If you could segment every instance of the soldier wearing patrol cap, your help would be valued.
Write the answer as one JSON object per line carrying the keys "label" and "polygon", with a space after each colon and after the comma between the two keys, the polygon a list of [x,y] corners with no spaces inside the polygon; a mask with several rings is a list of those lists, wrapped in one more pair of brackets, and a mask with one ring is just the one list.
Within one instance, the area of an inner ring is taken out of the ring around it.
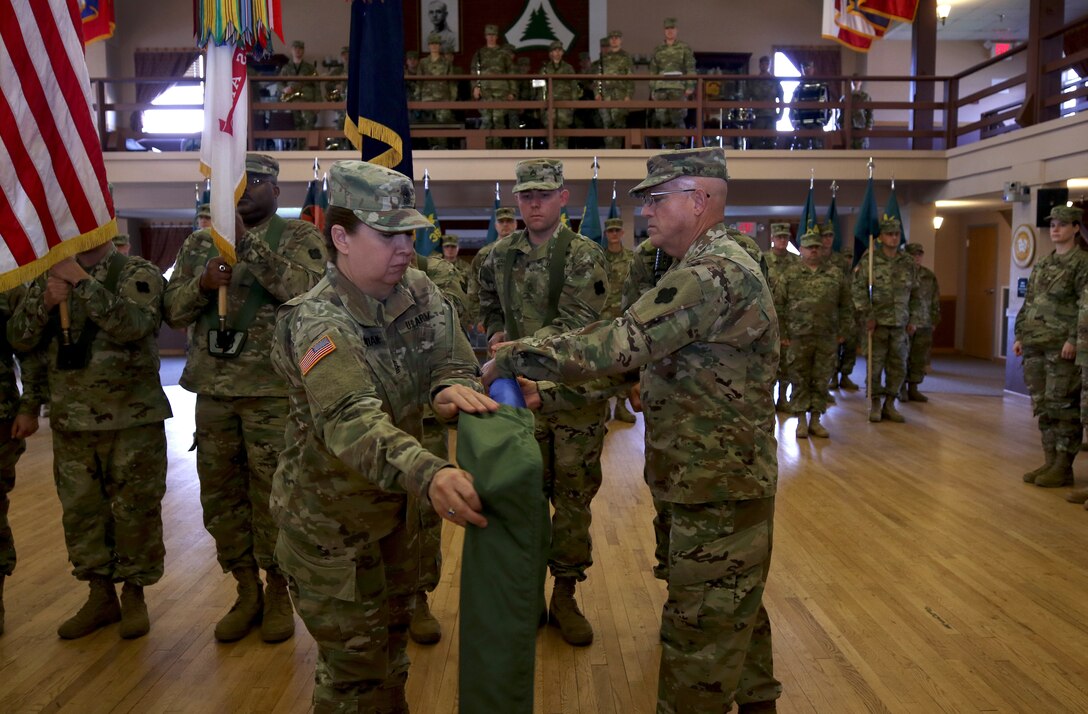
{"label": "soldier wearing patrol cap", "polygon": [[[829,382],[829,388],[841,388],[847,390],[858,390],[858,385],[851,380],[850,376],[856,363],[860,332],[864,331],[864,327],[860,326],[851,300],[851,316],[849,325],[841,326],[844,341],[840,346],[835,370]],[[840,270],[849,289],[852,283],[852,261],[850,256],[844,253],[834,251],[835,227],[830,221],[819,226],[824,260]]]}
{"label": "soldier wearing patrol cap", "polygon": [[482,328],[479,317],[479,278],[483,263],[498,241],[509,236],[517,230],[517,221],[516,210],[511,207],[500,207],[495,210],[495,221],[497,236],[496,241],[485,245],[479,249],[470,264],[467,293],[473,320],[481,330]]}
{"label": "soldier wearing patrol cap", "polygon": [[209,204],[202,204],[198,210],[196,215],[197,229],[209,229],[212,227],[211,222],[211,212]]}
{"label": "soldier wearing patrol cap", "polygon": [[[608,294],[605,258],[599,245],[570,230],[561,220],[561,213],[570,196],[564,185],[562,162],[550,159],[533,159],[517,163],[514,191],[526,228],[497,243],[480,270],[480,314],[492,347],[507,341],[539,337],[585,326],[599,319]],[[567,403],[569,391],[560,384],[542,391],[548,409],[536,418],[536,436],[545,455],[544,488],[554,508],[551,549],[547,563],[556,581],[550,604],[550,622],[559,628],[565,641],[578,647],[591,644],[594,631],[574,601],[576,583],[585,579],[592,562],[590,534],[591,502],[601,485],[600,457],[606,430],[607,395],[578,405]],[[552,276],[562,276],[561,290],[552,291]]]}
{"label": "soldier wearing patrol cap", "polygon": [[[241,639],[258,623],[265,642],[279,642],[292,636],[294,628],[285,580],[272,556],[277,532],[267,505],[277,459],[286,446],[283,439],[288,385],[271,368],[269,356],[277,306],[314,286],[325,271],[325,253],[321,235],[312,223],[277,217],[279,164],[270,156],[250,153],[246,159],[246,186],[237,208],[242,227],[236,239],[237,262],[232,265],[219,255],[208,230],[195,231],[183,243],[164,297],[164,319],[171,327],[188,330],[189,350],[180,386],[196,394],[195,433],[196,460],[205,526],[215,540],[218,563],[237,580],[238,598],[229,612],[216,624],[215,639],[227,642]],[[227,287],[227,313],[225,329],[221,326],[216,297],[221,286]],[[266,570],[267,583],[263,588],[258,569]]]}
{"label": "soldier wearing patrol cap", "polygon": [[[634,66],[632,58],[622,47],[622,32],[613,29],[608,36],[608,52],[602,50],[600,62],[600,75],[628,76],[634,74]],[[628,80],[602,81],[597,82],[596,93],[596,101],[630,101],[634,91],[634,81]],[[611,129],[626,129],[629,110],[623,108],[601,108],[600,114],[604,128]],[[623,148],[625,139],[621,136],[605,137],[605,148]]]}
{"label": "soldier wearing patrol cap", "polygon": [[812,436],[826,438],[830,435],[819,419],[829,406],[827,384],[836,366],[838,345],[843,342],[843,330],[852,328],[851,295],[839,269],[827,262],[823,255],[821,238],[817,229],[811,228],[801,238],[801,258],[779,276],[773,289],[776,309],[779,316],[780,337],[786,356],[787,372],[794,391],[790,401],[791,411],[797,415],[796,435],[798,439]]}
{"label": "soldier wearing patrol cap", "polygon": [[272,365],[288,386],[289,403],[284,450],[270,500],[279,530],[275,556],[289,579],[295,607],[318,646],[313,703],[316,712],[407,712],[404,688],[408,677],[407,632],[417,579],[418,556],[405,524],[406,493],[456,525],[487,526],[470,475],[425,450],[419,443],[421,411],[428,403],[444,422],[461,412],[495,411],[499,405],[481,393],[475,358],[462,332],[456,328],[454,309],[422,272],[409,268],[414,252],[414,230],[431,226],[417,209],[411,180],[395,171],[362,161],[338,161],[329,171],[330,202],[324,239],[332,260],[318,286],[280,308],[271,353]]}
{"label": "soldier wearing patrol cap", "polygon": [[[768,270],[768,284],[772,291],[780,278],[785,273],[787,269],[799,262],[798,256],[788,250],[791,234],[790,223],[772,223],[770,227],[771,248],[763,254]],[[790,382],[786,359],[780,360],[777,378],[778,394],[775,405],[777,411],[785,412],[789,410],[787,395]]]}
{"label": "soldier wearing patrol cap", "polygon": [[112,238],[112,241],[118,253],[122,255],[128,256],[130,253],[131,244],[129,235],[124,233],[119,233]]}
{"label": "soldier wearing patrol cap", "polygon": [[[556,40],[549,45],[549,58],[541,68],[540,73],[544,75],[574,75],[574,69],[570,64],[563,60],[564,47],[560,41]],[[571,101],[579,98],[581,91],[578,81],[552,79],[551,84],[552,99],[558,101]],[[570,108],[558,108],[553,110],[552,117],[552,125],[555,130],[565,130],[570,128],[573,123],[574,110]],[[554,148],[563,149],[568,148],[569,138],[565,136],[555,136]]]}
{"label": "soldier wearing patrol cap", "polygon": [[[442,39],[438,33],[432,33],[428,38],[429,54],[419,62],[418,74],[429,77],[444,77],[454,73],[451,62],[442,55]],[[419,100],[425,102],[446,102],[456,100],[456,83],[444,80],[420,81],[419,92]],[[453,111],[448,109],[436,109],[421,112],[420,119],[425,122],[443,124],[450,124],[454,122]],[[448,149],[448,139],[433,138],[429,140],[430,149]]]}
{"label": "soldier wearing patrol cap", "polygon": [[[484,27],[485,46],[477,50],[472,59],[470,72],[477,76],[472,91],[473,99],[485,101],[513,101],[515,97],[515,89],[511,79],[484,80],[483,76],[497,74],[514,74],[512,52],[498,44],[498,26],[490,23]],[[504,129],[507,125],[507,110],[499,109],[481,109],[481,129]],[[487,136],[485,146],[489,149],[502,148],[502,137]]]}
{"label": "soldier wearing patrol cap", "polygon": [[1031,397],[1033,414],[1037,416],[1045,457],[1044,465],[1023,475],[1023,481],[1042,487],[1057,487],[1073,484],[1072,464],[1081,444],[1083,412],[1081,370],[1088,362],[1088,349],[1082,351],[1085,320],[1077,318],[1084,313],[1084,291],[1088,284],[1088,253],[1076,247],[1076,238],[1083,214],[1082,209],[1060,205],[1053,208],[1050,214],[1050,237],[1055,252],[1034,263],[1024,301],[1015,321],[1013,353],[1022,358],[1024,380]]}
{"label": "soldier wearing patrol cap", "polygon": [[905,377],[909,335],[913,334],[920,317],[921,306],[918,293],[914,260],[899,250],[901,231],[899,219],[885,216],[880,222],[879,249],[873,251],[872,285],[871,296],[869,288],[869,271],[864,265],[855,273],[853,281],[853,301],[860,320],[872,338],[868,366],[871,385],[869,422],[887,421],[901,423],[906,420],[896,409],[894,403]]}
{"label": "soldier wearing patrol cap", "polygon": [[[313,64],[304,60],[305,50],[305,43],[299,40],[294,40],[291,47],[291,60],[280,69],[279,76],[284,77],[316,77],[318,74]],[[287,82],[282,91],[281,100],[287,102],[293,101],[308,102],[319,101],[319,91],[317,82],[301,82],[293,83]],[[308,130],[314,128],[317,117],[314,111],[296,111],[292,113],[295,130]],[[286,142],[295,148],[306,148],[306,139],[296,139]]]}
{"label": "soldier wearing patrol cap", "polygon": [[736,699],[741,711],[771,711],[782,687],[774,678],[770,621],[761,601],[770,564],[777,471],[774,411],[771,390],[779,353],[778,325],[770,291],[758,263],[729,233],[724,223],[728,174],[723,150],[716,148],[660,153],[647,160],[647,178],[631,191],[642,200],[652,242],[678,262],[619,318],[572,332],[539,336],[501,349],[484,369],[485,381],[514,374],[533,380],[577,381],[640,369],[641,398],[646,427],[646,476],[656,507],[670,510],[668,599],[662,610],[662,650],[658,691],[658,712],[726,712]]}
{"label": "soldier wearing patrol cap", "polygon": [[909,341],[906,380],[900,392],[900,401],[928,402],[928,398],[918,389],[924,378],[932,347],[934,328],[940,323],[940,298],[939,287],[935,273],[923,265],[924,247],[918,243],[908,243],[903,250],[915,260],[920,305],[919,320]]}
{"label": "soldier wearing patrol cap", "polygon": [[[444,233],[441,239],[441,246],[443,258],[454,270],[461,285],[462,291],[466,291],[468,286],[468,266],[462,261],[458,260],[459,248],[459,238],[456,234]],[[468,318],[471,316],[462,315],[461,318]]]}
{"label": "soldier wearing patrol cap", "polygon": [[[663,75],[663,78],[650,82],[651,98],[658,101],[676,101],[693,97],[696,83],[692,80],[676,80],[669,77],[695,74],[696,70],[694,55],[690,47],[685,43],[677,39],[678,30],[676,18],[666,18],[663,23],[665,42],[657,46],[652,55],[649,70],[650,75]],[[671,128],[684,128],[687,109],[654,109],[651,125],[656,127]],[[685,142],[679,137],[669,137],[661,140],[666,144],[679,146]]]}
{"label": "soldier wearing patrol cap", "polygon": [[[605,255],[609,278],[608,297],[600,319],[613,319],[622,314],[621,306],[624,294],[624,289],[630,274],[634,259],[634,252],[623,245],[624,223],[622,218],[614,217],[605,220],[605,230],[606,244]],[[613,418],[624,423],[636,423],[636,418],[626,405],[626,389],[617,396],[615,406],[612,412]]]}

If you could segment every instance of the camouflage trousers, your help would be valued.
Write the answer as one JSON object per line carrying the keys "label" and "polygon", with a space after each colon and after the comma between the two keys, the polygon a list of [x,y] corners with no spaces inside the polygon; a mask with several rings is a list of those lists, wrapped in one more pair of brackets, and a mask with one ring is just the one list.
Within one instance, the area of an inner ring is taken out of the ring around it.
{"label": "camouflage trousers", "polygon": [[12,420],[2,420],[0,424],[0,576],[11,575],[16,565],[16,553],[12,531],[8,519],[10,503],[8,495],[14,488],[16,475],[15,466],[19,458],[26,448],[25,440],[11,438]]}
{"label": "camouflage trousers", "polygon": [[[451,124],[455,122],[452,110],[431,110],[429,111],[422,111],[419,118],[422,123],[447,124]],[[448,148],[449,140],[444,138],[428,138],[429,149],[444,149]]]}
{"label": "camouflage trousers", "polygon": [[[755,118],[752,122],[751,128],[757,130],[773,131],[776,127],[777,118],[774,112],[764,115],[759,115],[757,109],[757,114]],[[758,137],[751,140],[750,144],[750,148],[757,149],[776,149],[777,141],[775,137]]]}
{"label": "camouflage trousers", "polygon": [[[414,607],[417,578],[417,549],[403,524],[379,541],[358,544],[354,559],[327,565],[318,547],[281,536],[279,548],[287,546],[315,565],[314,569],[284,566],[294,607],[318,646],[313,701],[315,714],[408,714],[404,688],[408,677],[407,633],[411,612]],[[336,578],[326,579],[320,576],[336,570]],[[340,578],[343,568],[350,569],[347,578]]]}
{"label": "camouflage trousers", "polygon": [[661,650],[657,714],[679,714],[729,711],[734,700],[740,704],[773,701],[781,695],[781,684],[774,678],[770,620],[761,602],[770,566],[773,535],[774,498],[701,504],[669,503],[672,523],[669,541],[668,597],[662,611]]}
{"label": "camouflage trousers", "polygon": [[[877,325],[874,330],[872,340],[872,353],[869,358],[868,367],[870,371],[872,383],[872,391],[869,398],[876,398],[882,396],[897,397],[905,377],[908,348],[908,336],[903,326],[889,326]],[[883,374],[883,384],[881,379]]]}
{"label": "camouflage trousers", "polygon": [[535,438],[540,446],[544,469],[543,480],[545,493],[552,505],[552,539],[548,560],[549,569],[554,577],[573,577],[579,581],[586,580],[585,571],[592,565],[591,522],[591,502],[601,486],[602,476],[600,460],[606,428],[609,404],[605,401],[584,407],[549,415],[537,415],[535,427]]}
{"label": "camouflage trousers", "polygon": [[[553,109],[552,125],[555,130],[562,130],[569,129],[573,123],[573,109]],[[554,148],[564,149],[568,148],[569,141],[569,137],[563,136],[556,136],[554,140]]]}
{"label": "camouflage trousers", "polygon": [[824,414],[829,406],[828,385],[836,367],[838,343],[834,334],[812,334],[792,337],[788,347],[787,356],[789,378],[793,386],[793,395],[790,402],[792,410],[796,413],[814,412]]}
{"label": "camouflage trousers", "polygon": [[1022,364],[1024,379],[1031,398],[1033,414],[1038,417],[1038,423],[1045,452],[1054,449],[1062,453],[1074,454],[1079,451],[1082,431],[1081,418],[1081,369],[1071,360],[1062,359],[1058,349],[1048,350],[1024,347]]}
{"label": "camouflage trousers", "polygon": [[845,341],[840,347],[839,352],[838,372],[848,377],[852,373],[857,361],[857,356],[860,338],[865,336],[865,328],[863,323],[853,320],[850,326],[843,330]]}
{"label": "camouflage trousers", "polygon": [[[418,592],[431,592],[437,587],[441,572],[441,539],[442,519],[431,506],[422,504],[410,493],[407,501],[406,522],[409,535],[417,541],[419,550],[419,575]],[[421,443],[429,452],[444,459],[448,459],[448,431],[446,426],[440,423],[432,416],[425,416],[423,420],[423,429]]]}
{"label": "camouflage trousers", "polygon": [[279,454],[283,450],[288,399],[279,397],[218,397],[198,394],[195,411],[197,464],[204,525],[215,541],[218,562],[226,573],[241,568],[256,567],[273,572],[277,570],[273,554],[276,541],[277,529],[270,512],[271,485]]}
{"label": "camouflage trousers", "polygon": [[[627,129],[629,109],[621,109],[612,108],[610,109],[600,109],[599,111],[604,129]],[[610,136],[605,138],[605,148],[624,148],[624,138],[620,136]]]}
{"label": "camouflage trousers", "polygon": [[162,576],[165,553],[161,512],[161,503],[166,491],[167,452],[163,421],[124,429],[96,431],[53,431],[54,477],[62,511],[62,522],[69,559],[73,566],[73,574],[79,581],[97,577],[144,586],[155,584]]}
{"label": "camouflage trousers", "polygon": [[929,360],[933,342],[933,327],[916,328],[915,334],[910,339],[908,356],[906,382],[916,384],[924,381],[926,365]]}
{"label": "camouflage trousers", "polygon": [[[480,128],[486,130],[507,128],[509,110],[501,109],[479,109],[481,120]],[[481,89],[481,101],[503,101],[507,99],[506,90],[489,90],[486,86]],[[490,137],[486,138],[486,149],[501,149],[503,144],[502,137]]]}
{"label": "camouflage trousers", "polygon": [[[687,110],[680,108],[658,108],[653,110],[652,121],[653,127],[670,128],[684,128]],[[686,95],[683,89],[653,89],[651,98],[656,101],[682,101]],[[671,138],[665,141],[669,143],[680,140]]]}

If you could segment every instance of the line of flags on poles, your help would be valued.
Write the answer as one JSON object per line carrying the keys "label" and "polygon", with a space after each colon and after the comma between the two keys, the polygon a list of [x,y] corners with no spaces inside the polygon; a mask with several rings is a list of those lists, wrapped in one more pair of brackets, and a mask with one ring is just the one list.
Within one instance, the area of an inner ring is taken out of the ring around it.
{"label": "line of flags on poles", "polygon": [[824,38],[833,40],[856,52],[869,52],[873,42],[884,37],[890,28],[892,21],[913,23],[920,0],[823,0],[823,8],[821,33]]}

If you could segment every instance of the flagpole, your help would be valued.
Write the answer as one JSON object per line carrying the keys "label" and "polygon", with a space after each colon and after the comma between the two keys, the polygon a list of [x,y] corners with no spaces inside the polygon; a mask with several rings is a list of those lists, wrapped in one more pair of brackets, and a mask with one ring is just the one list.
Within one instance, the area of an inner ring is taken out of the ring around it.
{"label": "flagpole", "polygon": [[315,157],[313,163],[313,179],[316,181],[319,177],[319,170],[320,166],[319,161],[317,157]]}
{"label": "flagpole", "polygon": [[[872,313],[873,294],[874,240],[871,230],[871,223],[868,216],[862,218],[867,221],[869,233],[868,260],[868,294],[870,302],[870,313]],[[867,394],[870,400],[873,398],[873,364],[872,360],[873,346],[873,333],[875,329],[870,329],[867,323]],[[868,161],[868,178],[871,183],[874,171],[874,162],[871,156]]]}

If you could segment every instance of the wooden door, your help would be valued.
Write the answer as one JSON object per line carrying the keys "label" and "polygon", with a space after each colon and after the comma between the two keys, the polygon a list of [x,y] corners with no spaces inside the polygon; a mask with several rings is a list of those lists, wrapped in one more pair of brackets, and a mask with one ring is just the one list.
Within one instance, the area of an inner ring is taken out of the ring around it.
{"label": "wooden door", "polygon": [[967,355],[988,359],[995,358],[995,332],[997,316],[997,256],[998,236],[996,226],[969,226],[966,259],[967,268],[964,337],[964,351]]}

